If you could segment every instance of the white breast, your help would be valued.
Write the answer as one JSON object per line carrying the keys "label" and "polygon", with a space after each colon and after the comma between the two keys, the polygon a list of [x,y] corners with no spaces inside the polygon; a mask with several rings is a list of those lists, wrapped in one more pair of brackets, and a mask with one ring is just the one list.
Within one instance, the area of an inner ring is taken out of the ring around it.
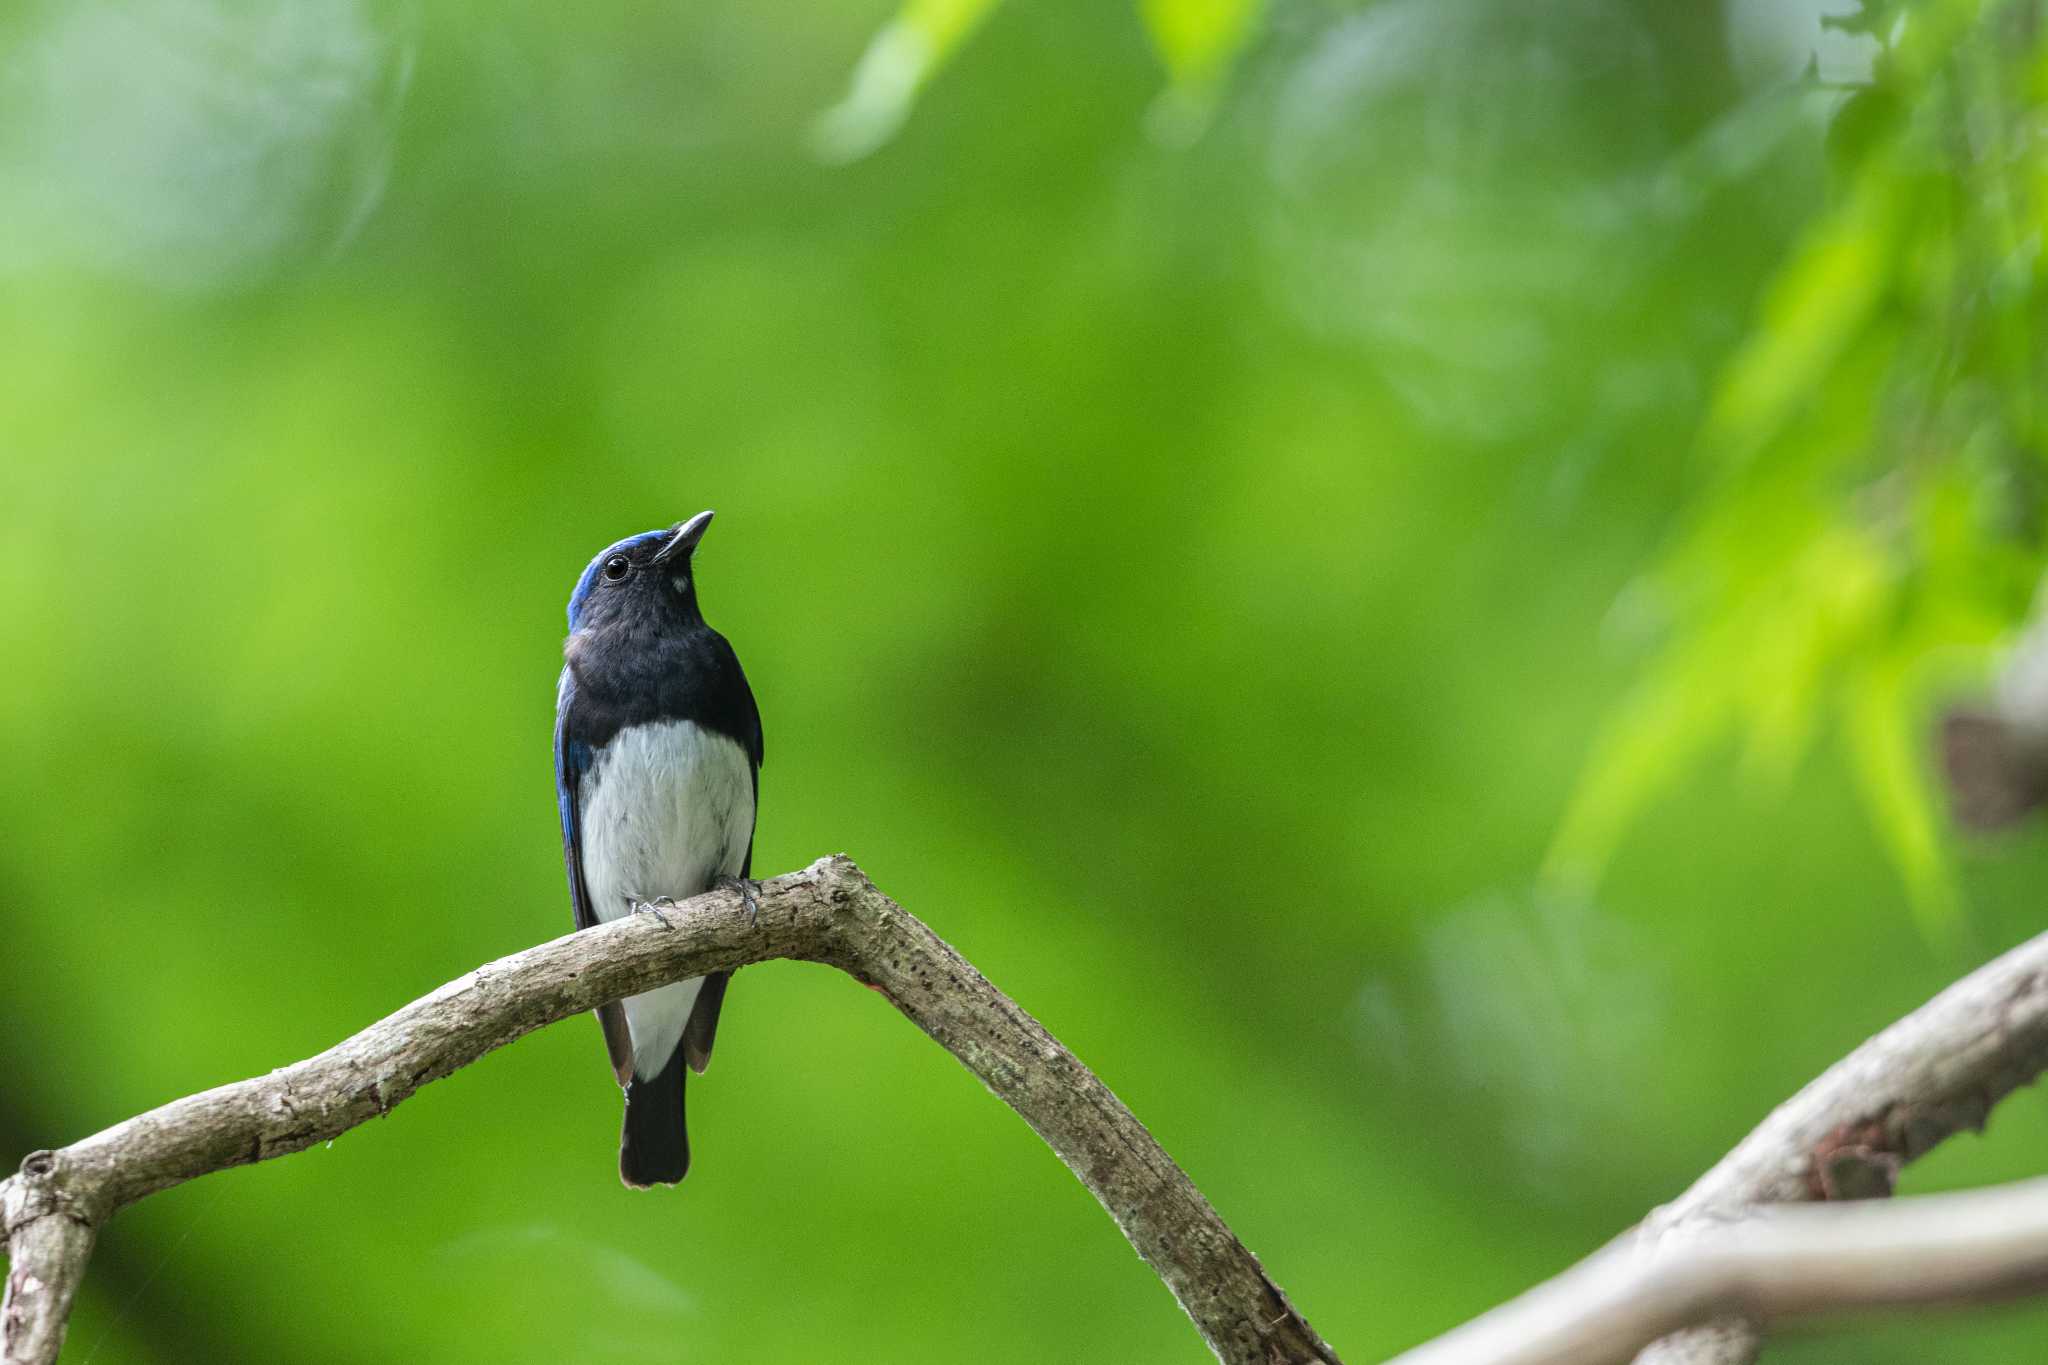
{"label": "white breast", "polygon": [[[733,740],[685,720],[638,725],[621,731],[599,751],[579,790],[582,866],[593,913],[604,922],[632,912],[633,905],[664,897],[679,900],[707,891],[719,877],[739,875],[749,846],[754,820],[753,776],[746,752]],[[683,1031],[701,982],[693,979],[634,997],[624,1002],[637,1073],[650,1076],[668,1061]]]}

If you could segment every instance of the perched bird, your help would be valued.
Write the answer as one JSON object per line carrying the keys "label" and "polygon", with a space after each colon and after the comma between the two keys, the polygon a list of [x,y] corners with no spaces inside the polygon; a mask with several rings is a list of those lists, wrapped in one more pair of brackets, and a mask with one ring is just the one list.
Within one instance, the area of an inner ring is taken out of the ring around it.
{"label": "perched bird", "polygon": [[[576,925],[581,928],[703,893],[719,885],[736,885],[752,905],[751,858],[763,740],[757,706],[733,648],[700,614],[692,556],[714,514],[707,510],[673,528],[629,537],[606,548],[585,568],[570,598],[555,731],[555,765],[567,873]],[[626,1096],[619,1169],[627,1186],[679,1182],[690,1164],[684,1109],[684,1064],[701,1074],[709,1059],[730,973],[718,973],[657,988],[597,1010],[612,1065]]]}

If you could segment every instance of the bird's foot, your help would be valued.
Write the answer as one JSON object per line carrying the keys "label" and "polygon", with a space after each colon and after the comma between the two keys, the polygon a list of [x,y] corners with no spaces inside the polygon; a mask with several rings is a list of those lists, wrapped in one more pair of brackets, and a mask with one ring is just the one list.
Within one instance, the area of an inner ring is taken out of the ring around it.
{"label": "bird's foot", "polygon": [[662,911],[678,908],[678,902],[671,897],[664,896],[646,900],[635,897],[631,898],[634,912],[650,913],[667,928],[673,929],[673,926]]}
{"label": "bird's foot", "polygon": [[758,925],[760,882],[751,878],[727,876],[721,876],[714,885],[719,889],[733,890],[738,892],[750,917],[750,925]]}

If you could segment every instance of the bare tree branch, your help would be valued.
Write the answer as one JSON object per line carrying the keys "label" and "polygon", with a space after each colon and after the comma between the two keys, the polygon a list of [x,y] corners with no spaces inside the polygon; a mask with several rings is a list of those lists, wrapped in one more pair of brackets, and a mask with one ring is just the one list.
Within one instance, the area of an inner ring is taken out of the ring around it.
{"label": "bare tree branch", "polygon": [[1648,1246],[1627,1236],[1518,1300],[1397,1359],[1394,1365],[1622,1365],[1647,1343],[1685,1326],[1727,1315],[1770,1326],[1856,1309],[1987,1302],[2048,1288],[2048,1178],[1991,1189],[1886,1202],[1758,1210],[1749,1217]]}
{"label": "bare tree branch", "polygon": [[[1682,1237],[1692,1228],[1737,1216],[1753,1205],[1891,1194],[1901,1169],[1958,1131],[1981,1129],[1997,1102],[2048,1068],[2048,934],[2040,935],[1993,960],[1869,1040],[1786,1102],[1675,1201],[1654,1211],[1642,1226],[1646,1238]],[[1640,1356],[1640,1365],[1751,1365],[1761,1349],[1760,1333],[1741,1320],[1727,1320],[1654,1345]]]}
{"label": "bare tree branch", "polygon": [[756,923],[733,892],[713,892],[674,909],[629,916],[500,959],[449,983],[315,1057],[258,1077],[182,1098],[59,1150],[33,1153],[0,1187],[10,1271],[0,1314],[0,1360],[9,1365],[45,1365],[57,1357],[68,1311],[100,1224],[128,1203],[200,1175],[305,1149],[386,1113],[418,1089],[541,1026],[660,984],[777,958],[824,962],[872,985],[1015,1110],[1097,1197],[1142,1257],[1166,1283],[1219,1359],[1233,1365],[1337,1360],[1159,1144],[1095,1075],[929,929],[883,894],[847,858],[833,857],[763,884]]}
{"label": "bare tree branch", "polygon": [[[1747,1365],[1757,1357],[1763,1321],[1796,1318],[1827,1309],[1911,1302],[1945,1302],[2042,1285],[2040,1236],[2048,1225],[2048,1190],[2033,1184],[1972,1196],[1908,1201],[1891,1212],[1883,1206],[1776,1212],[1761,1222],[1757,1206],[1890,1195],[1901,1168],[1959,1130],[1981,1128],[1995,1103],[2048,1068],[2048,933],[1989,963],[1878,1034],[1784,1103],[1678,1199],[1654,1211],[1640,1227],[1563,1275],[1399,1360],[1405,1365],[1442,1365],[1464,1361],[1579,1362],[1623,1360],[1644,1346],[1637,1365]],[[1936,1267],[1944,1239],[1953,1237],[1976,1259]],[[1859,1239],[1890,1237],[1896,1244],[1860,1246]]]}

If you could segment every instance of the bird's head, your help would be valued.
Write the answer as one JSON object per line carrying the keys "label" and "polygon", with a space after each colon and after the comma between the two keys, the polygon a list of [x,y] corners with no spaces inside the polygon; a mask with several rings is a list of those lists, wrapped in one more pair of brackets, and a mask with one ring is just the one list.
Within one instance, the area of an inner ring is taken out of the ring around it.
{"label": "bird's head", "polygon": [[589,563],[577,583],[567,607],[570,634],[604,629],[615,624],[643,624],[658,630],[685,627],[703,622],[697,602],[692,561],[695,548],[714,517],[708,509],[678,525],[625,538],[607,547]]}

